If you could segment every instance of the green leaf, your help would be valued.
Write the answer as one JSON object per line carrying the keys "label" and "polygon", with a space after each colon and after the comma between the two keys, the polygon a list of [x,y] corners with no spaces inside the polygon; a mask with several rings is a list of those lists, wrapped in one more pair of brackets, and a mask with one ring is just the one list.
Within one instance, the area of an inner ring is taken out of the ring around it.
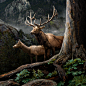
{"label": "green leaf", "polygon": [[57,71],[54,70],[54,72],[52,72],[52,76],[57,75]]}
{"label": "green leaf", "polygon": [[85,64],[81,62],[80,62],[79,64]]}
{"label": "green leaf", "polygon": [[72,59],[70,60],[69,61],[69,62],[73,62],[75,60]]}
{"label": "green leaf", "polygon": [[77,68],[78,67],[74,67],[75,71]]}
{"label": "green leaf", "polygon": [[28,79],[23,79],[22,82],[25,83],[29,82],[31,80],[27,78]]}
{"label": "green leaf", "polygon": [[78,72],[72,72],[72,74],[73,76],[78,75]]}
{"label": "green leaf", "polygon": [[76,61],[81,61],[81,58],[76,58]]}
{"label": "green leaf", "polygon": [[68,71],[67,74],[71,74],[73,72]]}
{"label": "green leaf", "polygon": [[82,83],[79,83],[75,86],[82,86]]}
{"label": "green leaf", "polygon": [[78,65],[79,64],[73,64],[74,67]]}
{"label": "green leaf", "polygon": [[56,85],[59,86],[64,86],[64,83],[66,83],[61,81]]}
{"label": "green leaf", "polygon": [[79,71],[78,74],[81,74],[82,72],[83,71]]}
{"label": "green leaf", "polygon": [[49,73],[47,76],[51,77],[52,75],[52,73]]}

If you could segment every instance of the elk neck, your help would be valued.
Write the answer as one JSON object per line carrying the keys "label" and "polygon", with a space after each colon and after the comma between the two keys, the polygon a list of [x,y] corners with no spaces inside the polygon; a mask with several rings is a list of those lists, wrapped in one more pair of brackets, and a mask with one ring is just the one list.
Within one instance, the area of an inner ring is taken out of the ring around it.
{"label": "elk neck", "polygon": [[41,30],[39,33],[35,34],[35,36],[40,45],[43,45],[45,47],[49,44],[50,44],[48,40],[47,35]]}
{"label": "elk neck", "polygon": [[29,53],[30,53],[30,48],[23,43],[21,41],[21,48],[24,52]]}

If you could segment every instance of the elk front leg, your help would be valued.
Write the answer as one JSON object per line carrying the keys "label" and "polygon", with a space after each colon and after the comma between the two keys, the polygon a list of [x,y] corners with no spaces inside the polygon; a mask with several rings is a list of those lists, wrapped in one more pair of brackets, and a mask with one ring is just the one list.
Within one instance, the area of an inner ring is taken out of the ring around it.
{"label": "elk front leg", "polygon": [[30,56],[31,64],[33,60],[32,57],[33,56]]}
{"label": "elk front leg", "polygon": [[50,49],[47,50],[47,56],[49,60],[50,54]]}
{"label": "elk front leg", "polygon": [[44,62],[47,56],[47,49],[45,49],[44,60]]}
{"label": "elk front leg", "polygon": [[55,48],[52,48],[52,54],[54,57],[55,53]]}
{"label": "elk front leg", "polygon": [[37,61],[37,54],[36,56],[36,63]]}

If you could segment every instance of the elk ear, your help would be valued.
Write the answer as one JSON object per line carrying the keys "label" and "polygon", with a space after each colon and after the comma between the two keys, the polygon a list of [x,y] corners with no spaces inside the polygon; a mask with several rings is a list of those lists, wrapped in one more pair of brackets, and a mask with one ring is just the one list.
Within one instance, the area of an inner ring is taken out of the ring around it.
{"label": "elk ear", "polygon": [[42,29],[46,26],[42,26],[42,27],[39,28]]}
{"label": "elk ear", "polygon": [[20,41],[21,43],[20,38],[18,42],[20,43]]}

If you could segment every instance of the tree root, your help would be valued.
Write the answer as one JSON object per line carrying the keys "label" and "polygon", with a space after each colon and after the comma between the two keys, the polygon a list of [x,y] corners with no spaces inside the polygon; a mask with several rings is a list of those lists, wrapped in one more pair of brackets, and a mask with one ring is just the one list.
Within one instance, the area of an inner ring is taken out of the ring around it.
{"label": "tree root", "polygon": [[7,80],[5,81],[0,81],[0,86],[16,86],[14,85],[19,86],[20,86],[20,85],[12,80]]}
{"label": "tree root", "polygon": [[64,82],[66,80],[65,76],[66,77],[65,71],[61,68],[61,64],[59,66],[58,63],[63,63],[62,64],[66,62],[66,61],[69,57],[68,55],[67,57],[63,55],[64,56],[60,56],[60,54],[56,54],[58,55],[55,55],[51,58],[50,59],[43,62],[38,62],[30,64],[26,64],[21,66],[16,69],[4,74],[0,75],[0,80],[7,80],[11,78],[14,78],[12,77],[16,75],[16,73],[17,73],[23,70],[23,69],[27,69],[37,67],[41,65],[45,64],[53,60],[54,60],[53,66],[54,65],[55,66],[57,71],[58,71],[60,78],[62,78]]}
{"label": "tree root", "polygon": [[38,80],[31,81],[21,86],[57,86],[57,83],[51,80],[41,79],[36,79]]}
{"label": "tree root", "polygon": [[56,57],[60,54],[58,54],[54,56],[48,60],[42,62],[38,62],[30,64],[26,64],[21,66],[16,69],[4,74],[0,75],[0,80],[5,79],[6,80],[10,78],[17,73],[23,70],[24,69],[31,68],[42,65],[43,64],[47,63],[56,58],[58,58]]}

